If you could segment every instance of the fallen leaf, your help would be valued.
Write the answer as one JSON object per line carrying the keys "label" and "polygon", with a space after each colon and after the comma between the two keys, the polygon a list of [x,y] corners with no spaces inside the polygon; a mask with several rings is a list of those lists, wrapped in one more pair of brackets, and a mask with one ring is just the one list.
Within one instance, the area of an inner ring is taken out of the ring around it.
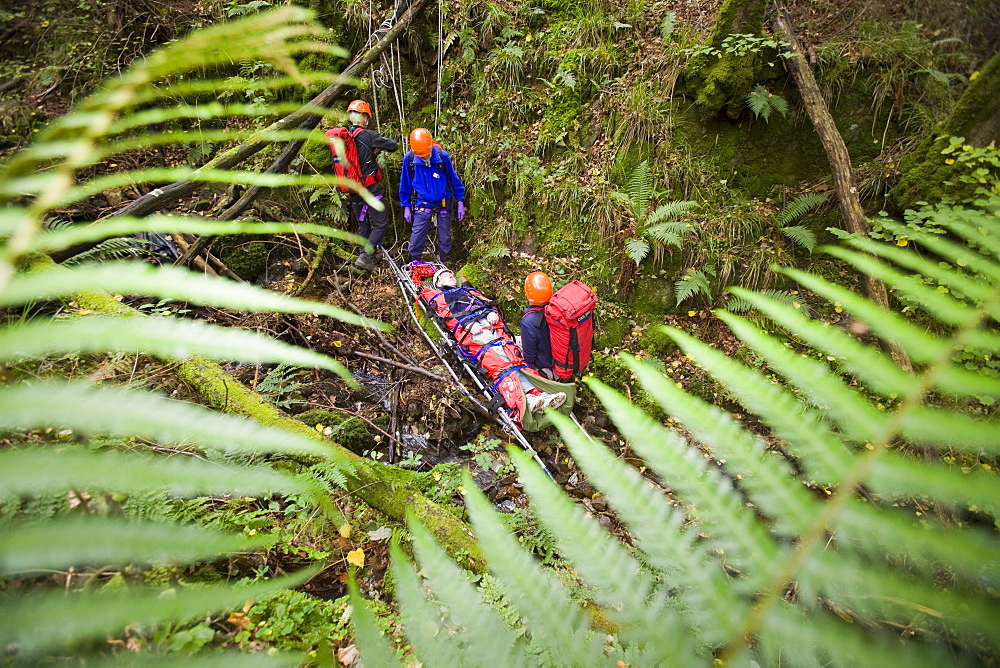
{"label": "fallen leaf", "polygon": [[356,645],[352,644],[348,646],[337,650],[337,660],[343,665],[348,666],[352,665],[356,662],[360,655]]}
{"label": "fallen leaf", "polygon": [[365,556],[363,549],[359,548],[349,552],[347,556],[347,561],[359,568],[364,568]]}
{"label": "fallen leaf", "polygon": [[345,538],[349,538],[352,531],[351,526],[347,523],[339,528],[339,533],[340,537]]}

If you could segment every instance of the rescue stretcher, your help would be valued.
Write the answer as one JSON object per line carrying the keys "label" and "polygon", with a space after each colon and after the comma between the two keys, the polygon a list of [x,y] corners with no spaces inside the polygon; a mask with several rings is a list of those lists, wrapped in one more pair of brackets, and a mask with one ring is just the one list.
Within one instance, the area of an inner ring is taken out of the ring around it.
{"label": "rescue stretcher", "polygon": [[[436,271],[447,268],[442,264],[423,261],[400,266],[383,247],[382,252],[406,301],[408,310],[431,350],[448,371],[456,387],[482,414],[488,415],[528,453],[538,462],[551,478],[551,473],[525,436],[523,431],[537,431],[550,425],[551,421],[545,412],[534,413],[527,409],[525,393],[521,389],[526,378],[534,388],[546,393],[566,393],[565,403],[554,409],[576,420],[571,413],[576,394],[575,384],[543,378],[527,365],[494,303],[483,296],[485,303],[480,307],[455,313],[446,308],[444,291],[434,287],[431,281]],[[487,338],[473,336],[471,323],[483,320],[492,311],[498,316],[489,318],[493,330]],[[483,294],[471,286],[461,286],[455,290],[469,290],[478,296]],[[476,389],[472,392],[466,382]],[[507,358],[498,360],[498,355]]]}

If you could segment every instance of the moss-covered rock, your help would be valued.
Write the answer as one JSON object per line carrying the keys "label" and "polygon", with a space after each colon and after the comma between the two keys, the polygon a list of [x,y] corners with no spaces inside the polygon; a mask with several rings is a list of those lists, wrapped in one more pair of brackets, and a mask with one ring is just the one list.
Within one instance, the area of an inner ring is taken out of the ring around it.
{"label": "moss-covered rock", "polygon": [[374,439],[366,423],[359,418],[335,411],[328,411],[316,409],[304,412],[294,417],[300,421],[326,434],[326,428],[330,430],[329,437],[339,444],[358,454],[363,454],[374,446]]}

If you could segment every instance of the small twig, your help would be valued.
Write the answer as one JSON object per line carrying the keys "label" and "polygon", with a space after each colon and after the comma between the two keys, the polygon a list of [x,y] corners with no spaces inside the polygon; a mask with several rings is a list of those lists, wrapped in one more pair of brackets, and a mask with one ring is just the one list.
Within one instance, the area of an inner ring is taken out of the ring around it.
{"label": "small twig", "polygon": [[349,348],[344,351],[347,354],[386,364],[405,370],[420,374],[439,382],[449,382],[445,378],[419,367],[401,363],[390,359],[358,351]]}
{"label": "small twig", "polygon": [[308,272],[305,278],[299,286],[293,292],[291,296],[296,297],[302,293],[311,282],[324,256],[329,245],[329,239],[324,237],[319,240],[313,259],[310,264]]}

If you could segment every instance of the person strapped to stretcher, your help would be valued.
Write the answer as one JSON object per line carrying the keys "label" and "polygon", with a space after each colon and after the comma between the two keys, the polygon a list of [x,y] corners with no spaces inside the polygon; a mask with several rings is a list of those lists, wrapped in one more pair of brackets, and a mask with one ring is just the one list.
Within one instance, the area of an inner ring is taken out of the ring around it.
{"label": "person strapped to stretcher", "polygon": [[424,288],[419,296],[441,321],[458,345],[458,349],[466,360],[478,366],[494,391],[498,393],[508,408],[508,413],[522,427],[527,414],[542,413],[546,407],[556,409],[566,403],[567,393],[563,391],[547,392],[536,387],[539,382],[552,386],[525,362],[521,349],[513,340],[494,302],[485,297],[480,291],[470,286],[459,286],[453,272],[446,268],[435,271],[430,288]]}

